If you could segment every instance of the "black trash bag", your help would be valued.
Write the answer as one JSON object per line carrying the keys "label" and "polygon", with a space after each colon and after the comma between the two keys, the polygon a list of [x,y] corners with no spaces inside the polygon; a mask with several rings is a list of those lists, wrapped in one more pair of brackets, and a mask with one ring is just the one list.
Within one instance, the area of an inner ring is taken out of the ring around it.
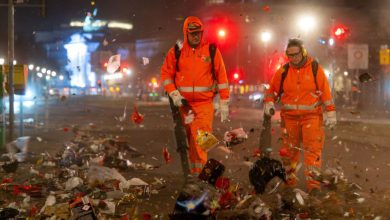
{"label": "black trash bag", "polygon": [[0,219],[10,219],[15,218],[18,214],[19,216],[19,211],[17,209],[11,208],[3,208],[0,212]]}
{"label": "black trash bag", "polygon": [[281,180],[286,181],[286,175],[285,170],[282,165],[280,161],[266,157],[262,157],[261,159],[257,160],[252,168],[249,172],[249,178],[252,185],[254,186],[256,193],[260,193],[260,194],[264,193],[266,186],[269,182],[271,180],[275,177],[279,177]]}
{"label": "black trash bag", "polygon": [[16,172],[16,171],[18,167],[18,161],[11,158],[7,155],[4,155],[0,157],[0,163],[2,164],[1,166],[6,173],[12,173]]}

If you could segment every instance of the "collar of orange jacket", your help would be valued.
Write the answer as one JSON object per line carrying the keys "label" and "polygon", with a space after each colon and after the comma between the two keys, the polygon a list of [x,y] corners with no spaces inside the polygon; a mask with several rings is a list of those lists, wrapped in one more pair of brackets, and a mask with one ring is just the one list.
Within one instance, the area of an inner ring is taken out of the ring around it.
{"label": "collar of orange jacket", "polygon": [[[184,36],[183,47],[186,46],[186,47],[189,46],[188,40],[187,38],[188,28],[191,23],[191,25],[195,24],[195,26],[200,26],[199,31],[204,31],[204,26],[200,19],[198,17],[192,16],[190,16],[186,18],[183,25],[183,34]],[[204,40],[204,35],[203,33],[202,38],[200,44],[199,43],[198,47],[203,44],[205,43]]]}
{"label": "collar of orange jacket", "polygon": [[290,64],[289,66],[296,69],[299,69],[307,67],[308,65],[312,65],[310,64],[312,63],[314,59],[312,57],[308,56],[307,55],[305,63],[301,66],[299,67],[295,67],[295,66]]}

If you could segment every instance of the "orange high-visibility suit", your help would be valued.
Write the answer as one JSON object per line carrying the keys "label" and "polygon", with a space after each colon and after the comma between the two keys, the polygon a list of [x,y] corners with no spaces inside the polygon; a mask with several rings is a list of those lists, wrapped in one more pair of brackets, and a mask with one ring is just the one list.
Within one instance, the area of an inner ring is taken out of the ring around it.
{"label": "orange high-visibility suit", "polygon": [[[283,86],[284,93],[281,96],[281,112],[282,124],[281,122],[283,144],[282,142],[282,148],[287,154],[282,158],[288,175],[288,183],[293,186],[298,182],[295,173],[296,167],[299,161],[300,151],[304,151],[304,161],[307,186],[309,192],[314,188],[320,188],[320,183],[312,178],[311,171],[321,168],[321,155],[324,143],[323,113],[322,106],[324,104],[326,112],[335,111],[335,108],[327,78],[321,65],[318,65],[317,77],[316,78],[318,88],[317,92],[311,65],[313,58],[307,57],[306,63],[300,68],[289,65],[288,73],[285,79]],[[280,87],[281,77],[284,70],[282,66],[275,74],[271,80],[270,87],[266,93],[265,102],[275,102]]]}
{"label": "orange high-visibility suit", "polygon": [[[207,153],[196,144],[196,137],[199,130],[211,132],[214,113],[214,109],[212,101],[215,94],[215,88],[214,83],[218,84],[217,85],[221,100],[229,100],[229,89],[225,66],[220,52],[217,48],[214,60],[215,73],[217,82],[214,82],[211,70],[212,67],[209,50],[209,44],[203,38],[200,44],[195,48],[190,47],[187,38],[187,28],[190,23],[196,23],[201,25],[203,31],[203,25],[199,18],[190,16],[184,22],[183,29],[184,39],[178,64],[180,70],[176,73],[176,65],[175,50],[173,46],[169,51],[161,70],[161,79],[165,90],[168,94],[177,89],[180,93],[188,102],[195,116],[194,120],[191,124],[185,125],[187,133],[187,137],[189,144],[189,156],[191,173],[200,173],[207,160]],[[182,106],[180,110],[182,118],[184,118],[184,109]]]}

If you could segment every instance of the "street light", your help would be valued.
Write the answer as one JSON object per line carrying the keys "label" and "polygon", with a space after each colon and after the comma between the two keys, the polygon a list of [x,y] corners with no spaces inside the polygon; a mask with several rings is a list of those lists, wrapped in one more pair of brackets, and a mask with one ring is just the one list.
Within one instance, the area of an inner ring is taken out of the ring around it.
{"label": "street light", "polygon": [[330,38],[328,42],[329,46],[333,46],[335,42],[333,38]]}
{"label": "street light", "polygon": [[46,68],[42,68],[41,72],[45,74],[47,70]]}
{"label": "street light", "polygon": [[221,38],[224,38],[226,35],[226,31],[224,29],[220,29],[218,32],[218,36]]}
{"label": "street light", "polygon": [[272,34],[268,31],[263,31],[260,33],[260,37],[261,41],[264,43],[264,57],[263,74],[264,80],[268,80],[267,77],[268,76],[270,71],[269,68],[269,60],[268,47],[268,43],[272,38]]}
{"label": "street light", "polygon": [[298,24],[299,28],[305,32],[306,33],[311,30],[315,29],[317,23],[315,17],[314,17],[310,15],[305,15],[298,18]]}
{"label": "street light", "polygon": [[270,41],[272,37],[271,33],[267,31],[262,31],[260,35],[260,38],[262,42],[266,43]]}
{"label": "street light", "polygon": [[4,58],[0,58],[0,65],[4,65],[5,61],[5,59]]}
{"label": "street light", "polygon": [[28,66],[29,70],[33,70],[34,69],[34,65],[32,64],[31,64]]}

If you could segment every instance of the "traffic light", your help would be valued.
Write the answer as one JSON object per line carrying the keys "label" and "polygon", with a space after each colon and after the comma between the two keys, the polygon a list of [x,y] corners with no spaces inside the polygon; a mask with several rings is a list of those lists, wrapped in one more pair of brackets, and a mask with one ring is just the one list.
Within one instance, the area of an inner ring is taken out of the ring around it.
{"label": "traffic light", "polygon": [[331,33],[334,38],[338,40],[343,40],[347,38],[350,34],[350,30],[346,26],[339,24],[341,25],[337,25],[333,27]]}
{"label": "traffic light", "polygon": [[230,77],[231,81],[235,83],[236,84],[241,83],[239,82],[243,80],[243,73],[242,69],[238,68],[237,68],[235,69],[231,72],[231,73]]}
{"label": "traffic light", "polygon": [[218,38],[223,39],[227,36],[225,35],[227,34],[225,29],[219,29],[218,32]]}
{"label": "traffic light", "polygon": [[210,42],[216,43],[218,46],[218,48],[224,50],[229,49],[231,50],[236,49],[235,44],[236,46],[238,40],[238,36],[240,32],[237,24],[231,20],[230,20],[225,17],[215,17],[213,18],[205,21],[205,26],[207,27],[205,30],[204,37]]}
{"label": "traffic light", "polygon": [[236,81],[238,81],[240,77],[239,72],[238,74],[237,72],[233,74],[233,79]]}

